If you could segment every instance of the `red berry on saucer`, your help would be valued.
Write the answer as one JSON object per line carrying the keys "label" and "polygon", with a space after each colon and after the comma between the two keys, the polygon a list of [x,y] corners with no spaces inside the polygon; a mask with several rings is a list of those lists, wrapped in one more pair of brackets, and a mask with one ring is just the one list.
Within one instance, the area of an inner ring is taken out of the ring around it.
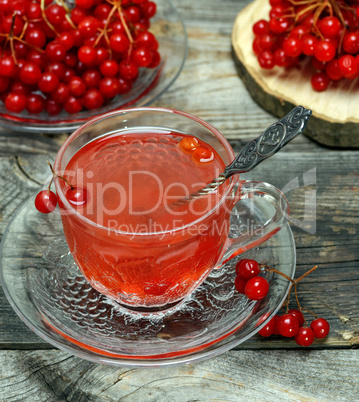
{"label": "red berry on saucer", "polygon": [[247,282],[242,278],[239,276],[238,275],[235,279],[234,284],[237,291],[242,294],[245,294],[245,287]]}
{"label": "red berry on saucer", "polygon": [[258,264],[255,260],[249,259],[246,259],[239,261],[236,266],[236,271],[237,275],[241,276],[243,279],[248,280],[259,275],[260,271],[259,265]]}
{"label": "red berry on saucer", "polygon": [[266,279],[262,277],[257,276],[252,278],[247,281],[245,288],[245,295],[251,300],[260,300],[264,298],[268,293],[269,289],[269,285]]}

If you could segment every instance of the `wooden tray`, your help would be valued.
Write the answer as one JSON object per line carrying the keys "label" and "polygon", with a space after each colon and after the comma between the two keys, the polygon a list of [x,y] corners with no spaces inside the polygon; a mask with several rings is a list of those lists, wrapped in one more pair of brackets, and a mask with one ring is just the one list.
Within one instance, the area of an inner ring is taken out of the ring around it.
{"label": "wooden tray", "polygon": [[252,48],[253,36],[252,25],[260,19],[268,19],[270,9],[269,0],[255,0],[241,11],[236,18],[232,32],[232,51],[238,72],[249,92],[255,101],[266,110],[281,118],[296,105],[301,105],[312,110],[313,115],[305,131],[306,135],[318,142],[327,146],[345,148],[359,148],[359,80],[342,80],[338,83],[332,83],[325,92],[317,92],[311,89],[310,78],[314,71],[309,60],[304,60],[298,68],[287,69],[276,67],[271,70],[261,69]]}

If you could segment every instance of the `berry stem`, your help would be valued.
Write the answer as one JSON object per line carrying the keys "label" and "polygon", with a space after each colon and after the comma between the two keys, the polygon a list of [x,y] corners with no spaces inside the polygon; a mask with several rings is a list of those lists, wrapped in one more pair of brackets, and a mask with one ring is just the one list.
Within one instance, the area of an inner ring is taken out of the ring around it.
{"label": "berry stem", "polygon": [[[297,284],[296,282],[294,286],[295,296],[298,308],[302,313],[302,311],[306,311],[308,310],[304,310],[300,305],[297,291]],[[305,317],[304,314],[302,314],[304,319],[304,323],[306,327],[308,325]],[[287,313],[288,311],[288,304],[287,306]]]}
{"label": "berry stem", "polygon": [[330,8],[327,2],[322,3],[324,4],[319,5],[314,13],[313,20],[313,25],[316,26],[318,20],[321,14],[328,5],[329,10]]}
{"label": "berry stem", "polygon": [[[115,5],[114,4],[107,18],[106,23],[105,25],[96,39],[94,46],[95,47],[97,46],[102,37],[105,37],[106,42],[109,43],[109,39],[107,34],[108,32],[108,27],[110,23],[113,16],[117,9],[117,6]],[[109,48],[111,51],[110,47]]]}
{"label": "berry stem", "polygon": [[[9,34],[0,34],[0,38],[2,36],[7,38],[10,39],[10,48],[12,48],[11,46],[11,42],[12,40],[16,40],[32,48],[37,51],[42,53],[45,52],[44,49],[39,48],[27,42],[20,37],[15,36],[11,37],[9,37]],[[12,54],[13,58],[14,56],[14,61],[16,61],[16,59],[15,55]],[[3,55],[3,54],[5,45],[1,54],[1,58]],[[5,44],[6,45],[8,41],[6,41]],[[17,62],[16,63],[17,65]]]}
{"label": "berry stem", "polygon": [[63,7],[66,12],[66,13],[70,13],[70,9],[67,5],[63,0],[55,0],[55,1],[59,6]]}
{"label": "berry stem", "polygon": [[54,27],[49,21],[46,15],[45,10],[45,0],[41,0],[40,6],[42,14],[43,19],[52,31],[58,36],[60,36],[60,35],[56,30]]}
{"label": "berry stem", "polygon": [[[300,310],[303,311],[304,311],[311,314],[316,318],[318,318],[317,314],[316,314],[313,312],[309,310],[305,309],[301,307],[300,306]],[[304,315],[303,316],[304,318]]]}
{"label": "berry stem", "polygon": [[[295,285],[295,296],[297,304],[298,307],[301,312],[304,311],[309,313],[313,315],[314,315],[315,318],[317,318],[317,315],[313,312],[309,310],[302,308],[300,305],[297,292],[297,282]],[[306,325],[307,325],[307,322],[304,315],[303,316],[304,320]]]}
{"label": "berry stem", "polygon": [[305,273],[300,277],[293,282],[299,283],[297,282],[299,282],[308,275],[312,272],[316,270],[318,267],[319,266],[314,266],[314,267],[310,269],[310,270]]}
{"label": "berry stem", "polygon": [[69,14],[66,14],[65,17],[66,19],[69,23],[73,29],[74,29],[78,28],[76,26],[73,22]]}
{"label": "berry stem", "polygon": [[283,273],[271,267],[269,267],[265,265],[261,265],[261,268],[264,268],[265,271],[276,273],[280,275],[289,281],[293,284],[299,283],[299,282],[312,272],[316,270],[318,267],[319,266],[315,266],[298,278],[293,280],[290,277]]}
{"label": "berry stem", "polygon": [[129,64],[131,56],[131,55],[133,47],[133,43],[131,41],[130,44],[127,54],[127,58],[126,59]]}
{"label": "berry stem", "polygon": [[126,32],[128,38],[131,44],[135,42],[134,41],[127,24],[125,19],[122,13],[121,5],[119,3],[117,7],[119,16],[122,23]]}
{"label": "berry stem", "polygon": [[69,23],[73,29],[75,29],[77,28],[75,24],[73,22],[70,16],[71,11],[69,7],[67,5],[63,0],[55,0],[56,3],[63,8],[66,12],[65,18]]}
{"label": "berry stem", "polygon": [[28,27],[29,23],[27,19],[25,19],[24,27],[23,28],[21,33],[19,37],[15,38],[18,40],[22,40],[25,35],[26,31]]}
{"label": "berry stem", "polygon": [[[296,15],[296,21],[297,21],[303,16],[308,13],[312,10],[316,8],[317,6],[316,4],[312,4],[299,11]],[[305,2],[304,4],[306,4]]]}
{"label": "berry stem", "polygon": [[295,24],[304,16],[310,12],[314,10],[313,23],[313,29],[323,40],[323,36],[317,27],[317,22],[323,12],[327,8],[330,16],[337,16],[341,22],[344,27],[345,25],[345,21],[342,13],[342,9],[347,10],[351,10],[352,8],[346,4],[341,3],[336,0],[303,0],[301,1],[289,0],[293,6],[307,6],[295,14]]}
{"label": "berry stem", "polygon": [[53,180],[55,178],[52,177],[50,182],[48,186],[48,192],[50,192],[51,184],[52,186]]}
{"label": "berry stem", "polygon": [[288,293],[287,299],[285,303],[284,302],[284,306],[286,309],[286,313],[288,312],[289,308],[290,297],[292,288],[293,288],[294,283],[295,282],[291,283]]}
{"label": "berry stem", "polygon": [[[294,289],[296,301],[298,308],[300,311],[304,311],[310,313],[316,317],[317,319],[317,315],[313,312],[309,310],[307,310],[301,307],[298,296],[297,290],[297,286],[299,282],[312,272],[316,270],[319,266],[315,266],[298,278],[294,280],[285,274],[273,268],[269,267],[265,265],[261,265],[261,268],[264,268],[265,271],[279,274],[281,276],[291,282],[290,288],[289,289],[287,298],[283,305],[283,306],[288,314],[289,309],[289,305],[291,292],[294,285]],[[303,315],[305,322],[306,326],[307,324],[304,315]]]}
{"label": "berry stem", "polygon": [[16,14],[17,13],[13,13],[12,18],[12,20],[9,34],[1,34],[1,36],[5,36],[6,38],[6,40],[2,51],[1,58],[3,55],[3,53],[8,42],[10,43],[10,46],[11,54],[16,65],[18,65],[13,43],[14,37],[13,33],[14,29]]}
{"label": "berry stem", "polygon": [[7,43],[10,43],[10,46],[11,54],[16,65],[18,65],[18,64],[15,51],[13,42],[16,40],[19,42],[36,50],[39,52],[44,52],[44,50],[37,47],[25,41],[23,38],[25,35],[26,31],[28,27],[28,21],[26,20],[20,36],[14,36],[13,32],[15,23],[16,14],[15,12],[12,16],[12,21],[10,31],[8,34],[0,33],[0,37],[5,37],[6,39],[1,53],[1,57],[2,57]]}
{"label": "berry stem", "polygon": [[291,279],[290,277],[283,273],[273,268],[269,267],[265,265],[263,265],[260,267],[265,269],[264,270],[269,272],[276,273],[280,275],[289,281],[293,283],[295,283],[295,280]]}
{"label": "berry stem", "polygon": [[[58,175],[54,170],[50,162],[48,160],[47,162],[50,168],[53,175],[53,178],[56,178],[57,177],[63,180],[70,186],[71,190],[75,189],[74,188],[74,187],[67,179],[62,176]],[[50,183],[51,184],[52,180]]]}
{"label": "berry stem", "polygon": [[310,1],[306,0],[300,1],[290,0],[290,3],[295,6],[305,5],[309,4],[313,4],[317,3],[317,0],[314,0]]}

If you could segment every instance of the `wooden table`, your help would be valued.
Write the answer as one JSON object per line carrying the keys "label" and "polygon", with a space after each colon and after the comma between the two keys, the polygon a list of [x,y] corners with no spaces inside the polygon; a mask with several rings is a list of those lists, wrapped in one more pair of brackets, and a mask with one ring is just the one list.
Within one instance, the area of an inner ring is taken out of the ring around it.
{"label": "wooden table", "polygon": [[[309,349],[299,349],[294,341],[276,337],[265,339],[256,336],[239,347],[211,360],[187,366],[159,369],[118,369],[85,361],[58,350],[46,343],[27,328],[12,310],[1,291],[0,296],[1,313],[0,326],[0,399],[9,401],[18,400],[41,401],[49,400],[154,401],[229,400],[356,400],[359,389],[359,291],[359,240],[358,236],[359,214],[359,164],[358,151],[325,149],[303,136],[296,139],[277,155],[258,167],[251,177],[269,182],[284,190],[298,179],[298,185],[286,193],[291,205],[292,217],[303,220],[306,194],[313,190],[316,195],[316,229],[313,235],[292,224],[298,253],[297,276],[317,264],[319,268],[301,284],[301,301],[307,308],[328,319],[332,331],[327,339],[315,342]],[[189,54],[183,72],[173,86],[154,105],[185,110],[210,122],[228,138],[236,150],[263,131],[275,118],[262,110],[249,96],[237,74],[231,55],[230,34],[235,15],[247,4],[242,0],[174,0],[186,24],[189,40]],[[66,136],[30,135],[0,130],[0,234],[2,234],[15,210],[38,188],[47,175],[46,160],[52,159]],[[303,177],[311,168],[316,170],[316,184],[305,185]]]}

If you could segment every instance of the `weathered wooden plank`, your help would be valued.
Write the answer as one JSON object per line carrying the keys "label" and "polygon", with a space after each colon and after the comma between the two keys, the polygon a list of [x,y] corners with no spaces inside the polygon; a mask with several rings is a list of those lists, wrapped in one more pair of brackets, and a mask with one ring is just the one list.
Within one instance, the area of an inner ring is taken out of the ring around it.
{"label": "weathered wooden plank", "polygon": [[39,185],[31,179],[29,177],[19,165],[18,160],[15,156],[0,156],[0,189],[1,187],[0,196],[0,235],[2,235],[14,212],[30,195]]}
{"label": "weathered wooden plank", "polygon": [[67,134],[47,135],[43,135],[35,133],[22,133],[9,130],[4,128],[0,128],[0,155],[11,155],[9,154],[18,155],[23,153],[42,154],[46,154],[50,152],[57,152],[58,149],[63,142],[68,136]]}
{"label": "weathered wooden plank", "polygon": [[231,33],[232,25],[237,13],[249,2],[246,0],[224,0],[220,2],[213,0],[209,0],[202,3],[199,1],[196,3],[190,0],[174,0],[173,2],[176,6],[180,14],[184,20],[187,27],[205,27],[209,32],[216,31],[223,33]]}
{"label": "weathered wooden plank", "polygon": [[327,351],[231,351],[221,356],[202,362],[185,366],[148,369],[117,368],[88,362],[59,351],[0,351],[1,364],[0,368],[0,400],[12,401],[24,400],[31,401],[114,401],[138,402],[163,401],[237,401],[241,400],[260,401],[356,401],[359,390],[359,351],[325,350]]}
{"label": "weathered wooden plank", "polygon": [[19,167],[29,179],[40,186],[44,185],[44,183],[49,183],[51,176],[51,172],[47,162],[53,163],[57,152],[47,152],[49,153],[33,154],[26,154],[17,156],[17,163]]}

